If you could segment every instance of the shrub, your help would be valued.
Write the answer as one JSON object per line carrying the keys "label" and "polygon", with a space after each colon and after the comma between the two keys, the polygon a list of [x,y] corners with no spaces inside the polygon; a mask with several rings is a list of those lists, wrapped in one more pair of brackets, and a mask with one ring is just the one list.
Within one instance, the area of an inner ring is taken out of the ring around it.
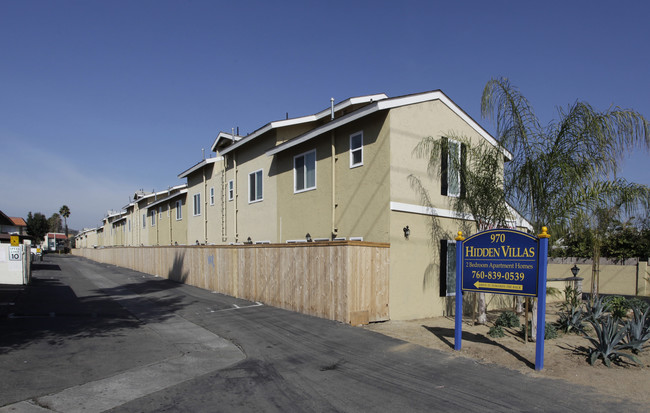
{"label": "shrub", "polygon": [[499,326],[511,328],[520,326],[520,321],[518,316],[514,312],[506,311],[501,313],[495,322],[495,326]]}
{"label": "shrub", "polygon": [[615,318],[621,319],[625,317],[629,308],[628,300],[624,297],[620,296],[612,296],[607,299],[607,303],[609,304],[610,310]]}
{"label": "shrub", "polygon": [[637,309],[639,309],[642,313],[646,311],[650,306],[647,301],[641,299],[637,297],[634,297],[628,300],[628,305],[632,310]]}
{"label": "shrub", "polygon": [[[545,340],[548,340],[557,338],[558,336],[557,330],[553,324],[549,323],[545,323]],[[530,320],[528,323],[528,336],[531,337],[532,333],[532,324]],[[520,335],[523,337],[525,336],[525,332],[524,327],[522,324],[520,331]]]}
{"label": "shrub", "polygon": [[546,323],[545,326],[545,340],[549,340],[557,338],[558,336],[557,330],[554,325],[550,323]]}
{"label": "shrub", "polygon": [[622,356],[630,359],[634,362],[638,364],[638,360],[632,355],[619,351],[626,347],[622,340],[627,331],[627,326],[620,324],[618,319],[609,315],[596,320],[589,320],[593,327],[596,334],[595,338],[586,336],[593,346],[590,352],[589,357],[590,364],[593,366],[598,358],[602,358],[605,365],[610,368],[610,361],[618,361]]}
{"label": "shrub", "polygon": [[579,293],[577,289],[569,285],[565,287],[564,293],[565,299],[561,306],[565,310],[569,310],[575,308],[580,307],[582,303],[580,298],[581,294]]}
{"label": "shrub", "polygon": [[489,329],[488,334],[490,337],[495,338],[500,338],[505,336],[505,334],[501,325],[494,325]]}

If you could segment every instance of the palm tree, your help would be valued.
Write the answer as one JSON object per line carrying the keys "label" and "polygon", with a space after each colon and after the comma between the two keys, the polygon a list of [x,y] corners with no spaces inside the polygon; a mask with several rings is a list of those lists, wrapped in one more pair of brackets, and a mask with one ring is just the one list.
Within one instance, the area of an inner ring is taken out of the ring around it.
{"label": "palm tree", "polygon": [[59,213],[64,219],[65,225],[65,229],[66,241],[67,243],[68,233],[67,219],[70,215],[70,210],[68,206],[64,205],[60,208]]}
{"label": "palm tree", "polygon": [[605,177],[616,173],[618,161],[627,149],[637,146],[650,148],[650,134],[648,121],[640,114],[631,110],[612,108],[604,112],[598,112],[585,102],[578,102],[559,112],[559,120],[543,128],[525,97],[505,78],[490,80],[484,88],[481,105],[482,115],[495,121],[498,139],[503,146],[512,152],[514,159],[506,164],[505,186],[507,199],[521,212],[530,219],[535,231],[540,232],[542,226],[558,229],[568,224],[572,215],[580,205],[580,198],[575,195],[583,193],[585,188],[592,188]]}
{"label": "palm tree", "polygon": [[543,128],[525,97],[505,78],[491,79],[484,88],[481,105],[482,115],[494,121],[497,129],[497,138],[513,155],[513,160],[505,166],[505,187],[507,199],[530,220],[535,231],[539,232],[542,226],[547,226],[552,231],[560,231],[571,226],[572,220],[579,212],[589,210],[588,206],[606,193],[594,189],[617,171],[617,162],[627,149],[638,146],[650,148],[649,122],[640,114],[634,111],[615,107],[603,112],[597,111],[588,104],[578,101],[564,110],[559,110],[559,120]]}

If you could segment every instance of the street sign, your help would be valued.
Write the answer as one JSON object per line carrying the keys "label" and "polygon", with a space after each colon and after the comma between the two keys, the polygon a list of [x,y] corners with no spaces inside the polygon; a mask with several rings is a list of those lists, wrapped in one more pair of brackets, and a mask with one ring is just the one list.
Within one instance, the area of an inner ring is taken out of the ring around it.
{"label": "street sign", "polygon": [[19,246],[20,242],[19,240],[19,236],[15,235],[11,235],[13,236],[10,236],[10,244],[15,247]]}
{"label": "street sign", "polygon": [[21,247],[10,246],[9,249],[9,260],[12,261],[21,261],[22,257]]}
{"label": "street sign", "polygon": [[505,229],[495,229],[481,232],[469,237],[464,241],[462,251],[462,290],[467,291],[526,296],[538,296],[538,238],[520,231]]}
{"label": "street sign", "polygon": [[535,237],[519,231],[505,229],[484,231],[465,239],[460,230],[456,239],[456,287],[454,348],[461,351],[462,331],[463,299],[459,299],[464,291],[473,291],[506,294],[538,296],[537,331],[535,370],[542,370],[544,363],[544,351],[548,242],[550,236],[547,232],[547,227],[542,227],[542,233]]}

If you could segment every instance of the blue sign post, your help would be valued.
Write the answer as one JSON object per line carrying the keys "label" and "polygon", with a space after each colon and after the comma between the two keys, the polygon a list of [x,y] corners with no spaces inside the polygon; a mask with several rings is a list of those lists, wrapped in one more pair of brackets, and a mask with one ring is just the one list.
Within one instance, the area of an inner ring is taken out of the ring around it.
{"label": "blue sign post", "polygon": [[519,231],[508,229],[496,229],[479,232],[464,240],[461,231],[456,238],[457,243],[456,304],[455,327],[455,350],[461,350],[462,324],[462,292],[466,291],[538,297],[538,311],[536,357],[536,370],[542,370],[543,364],[546,300],[546,278],[548,243],[547,228],[543,227],[542,233],[537,237]]}

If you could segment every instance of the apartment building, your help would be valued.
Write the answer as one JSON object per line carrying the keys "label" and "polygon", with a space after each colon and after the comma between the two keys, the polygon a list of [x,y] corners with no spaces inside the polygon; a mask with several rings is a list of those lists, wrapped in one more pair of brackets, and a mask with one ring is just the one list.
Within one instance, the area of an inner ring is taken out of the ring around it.
{"label": "apartment building", "polygon": [[[381,94],[349,98],[312,115],[270,122],[245,137],[222,132],[215,139],[211,149],[215,155],[202,160],[178,175],[186,184],[164,193],[141,194],[118,215],[107,216],[103,231],[104,245],[166,245],[272,243],[343,240],[354,240],[390,244],[390,314],[392,319],[410,319],[442,314],[453,292],[447,280],[454,237],[462,221],[472,217],[458,217],[451,209],[450,200],[463,192],[459,171],[430,174],[427,160],[414,156],[414,148],[426,137],[463,136],[474,144],[483,141],[497,146],[496,140],[440,90],[390,98]],[[461,157],[462,145],[450,139],[446,156]],[[511,227],[530,228],[529,224],[513,210]],[[412,185],[416,179],[427,190],[429,203],[422,203],[422,192]],[[111,228],[111,244],[107,244],[108,222]],[[504,163],[512,156],[504,150]]]}

